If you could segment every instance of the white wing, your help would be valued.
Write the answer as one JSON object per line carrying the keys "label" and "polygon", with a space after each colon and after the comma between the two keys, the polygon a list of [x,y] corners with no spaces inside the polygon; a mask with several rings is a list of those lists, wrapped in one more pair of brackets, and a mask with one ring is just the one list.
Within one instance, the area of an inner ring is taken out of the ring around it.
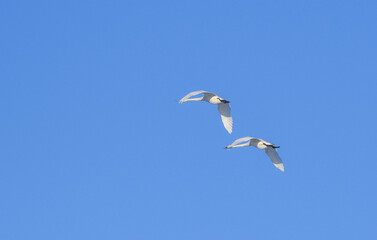
{"label": "white wing", "polygon": [[267,147],[265,151],[267,155],[268,155],[272,162],[275,166],[276,167],[280,170],[284,172],[284,166],[282,161],[278,154],[276,149],[272,147]]}
{"label": "white wing", "polygon": [[195,91],[188,94],[182,98],[179,102],[180,103],[182,103],[189,98],[196,95],[204,93],[205,94],[211,94],[216,95],[207,91],[201,90],[199,91]]}
{"label": "white wing", "polygon": [[230,104],[228,103],[219,103],[221,104],[216,104],[218,105],[218,109],[221,115],[222,121],[224,126],[230,135],[232,133],[232,129],[233,123],[232,119],[231,114]]}
{"label": "white wing", "polygon": [[244,138],[240,138],[236,140],[230,145],[228,146],[231,147],[232,147],[239,144],[243,142],[249,141],[250,140],[254,138],[252,137],[242,137]]}

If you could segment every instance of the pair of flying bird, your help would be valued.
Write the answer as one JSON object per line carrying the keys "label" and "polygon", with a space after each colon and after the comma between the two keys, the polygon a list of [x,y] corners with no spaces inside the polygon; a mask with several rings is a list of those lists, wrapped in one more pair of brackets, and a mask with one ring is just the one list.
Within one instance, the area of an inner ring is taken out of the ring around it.
{"label": "pair of flying bird", "polygon": [[[205,91],[198,91],[192,92],[188,94],[179,101],[179,103],[182,103],[190,101],[205,101],[212,104],[216,104],[220,113],[224,127],[231,135],[232,132],[233,122],[231,114],[230,102],[220,97],[215,94]],[[277,152],[278,147],[273,144],[258,138],[248,137],[244,137],[234,141],[231,145],[227,146],[226,149],[229,149],[238,147],[253,146],[259,149],[265,149],[266,154],[268,155],[274,165],[280,170],[284,172],[284,166],[282,161]],[[196,98],[190,98],[200,94],[204,96]]]}

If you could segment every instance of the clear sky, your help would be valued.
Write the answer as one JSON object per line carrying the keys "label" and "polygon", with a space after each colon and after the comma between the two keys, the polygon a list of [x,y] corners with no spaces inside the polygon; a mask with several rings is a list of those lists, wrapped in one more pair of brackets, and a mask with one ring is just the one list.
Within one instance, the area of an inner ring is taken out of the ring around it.
{"label": "clear sky", "polygon": [[[0,6],[0,92],[1,125],[0,144],[0,240],[133,239],[290,239],[377,239],[377,159],[376,155],[377,93],[377,1],[108,1],[68,1],[1,1]],[[223,127],[216,106],[201,102],[177,103],[185,94],[196,90],[212,91],[231,102],[234,127],[230,136]],[[275,168],[263,151],[253,148],[223,149],[236,139],[245,136],[257,137],[281,146],[279,152],[286,169],[284,173]]]}

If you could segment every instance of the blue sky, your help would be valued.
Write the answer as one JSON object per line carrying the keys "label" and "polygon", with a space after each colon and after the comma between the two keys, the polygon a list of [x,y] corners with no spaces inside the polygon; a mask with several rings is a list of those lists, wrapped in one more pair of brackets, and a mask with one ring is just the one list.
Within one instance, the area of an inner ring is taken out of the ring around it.
{"label": "blue sky", "polygon": [[[377,97],[377,18],[375,1],[77,1],[3,1],[0,5],[1,52],[0,57],[1,156],[0,177],[0,238],[8,240],[32,239],[278,239],[377,239],[376,149]],[[215,106],[205,103],[192,102],[181,104],[175,102],[188,93],[197,90],[213,91],[231,102],[234,125],[233,132],[230,136],[223,127]],[[225,146],[244,136],[258,137],[279,145],[286,172],[277,171],[263,151],[252,148],[224,150]]]}

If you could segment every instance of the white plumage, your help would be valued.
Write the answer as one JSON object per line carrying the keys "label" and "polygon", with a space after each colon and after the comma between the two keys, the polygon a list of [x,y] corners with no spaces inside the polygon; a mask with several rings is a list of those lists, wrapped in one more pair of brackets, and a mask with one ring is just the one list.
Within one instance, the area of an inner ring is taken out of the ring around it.
{"label": "white plumage", "polygon": [[[190,101],[204,101],[209,102],[209,103],[218,105],[218,110],[220,113],[223,124],[228,133],[231,134],[232,132],[233,121],[231,115],[231,108],[229,102],[230,101],[225,100],[213,93],[206,91],[201,90],[199,91],[192,92],[188,94],[179,101],[179,103],[182,103]],[[191,97],[199,94],[203,94],[203,96],[202,97],[194,98],[189,98]]]}
{"label": "white plumage", "polygon": [[266,154],[268,155],[274,165],[280,170],[284,172],[284,166],[282,161],[276,150],[278,147],[273,144],[272,144],[261,139],[250,137],[244,137],[234,141],[232,144],[226,147],[228,149],[239,147],[253,146],[259,149],[265,149]]}

